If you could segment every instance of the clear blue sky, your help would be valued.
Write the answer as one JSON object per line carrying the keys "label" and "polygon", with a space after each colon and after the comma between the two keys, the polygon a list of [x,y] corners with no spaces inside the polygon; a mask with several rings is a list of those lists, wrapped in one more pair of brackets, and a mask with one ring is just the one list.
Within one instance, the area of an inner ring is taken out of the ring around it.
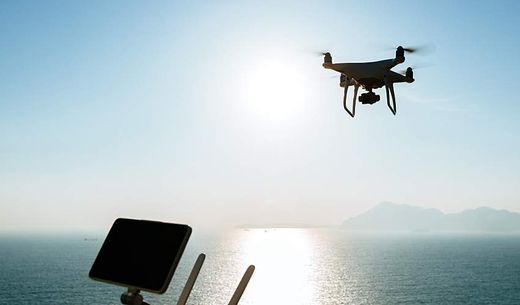
{"label": "clear blue sky", "polygon": [[[520,109],[517,86],[520,40],[519,3],[515,1],[315,1],[225,1],[208,3],[195,1],[4,1],[0,13],[1,44],[0,56],[0,229],[105,226],[118,216],[163,219],[208,226],[270,221],[279,222],[336,223],[367,209],[382,200],[437,208],[449,212],[485,205],[520,212]],[[436,52],[426,56],[408,56],[404,66],[433,62],[432,66],[415,71],[416,83],[397,85],[398,115],[393,117],[384,103],[360,107],[354,121],[342,111],[339,81],[321,67],[322,59],[312,53],[323,50],[331,51],[335,61],[366,61],[391,58],[397,45],[418,45],[427,43],[435,44]]]}

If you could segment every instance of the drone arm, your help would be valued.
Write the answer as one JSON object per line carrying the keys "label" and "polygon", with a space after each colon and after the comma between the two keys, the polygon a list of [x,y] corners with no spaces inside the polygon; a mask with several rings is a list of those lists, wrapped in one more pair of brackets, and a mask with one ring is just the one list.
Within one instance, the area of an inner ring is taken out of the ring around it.
{"label": "drone arm", "polygon": [[[385,85],[387,101],[387,104],[389,108],[394,115],[396,115],[396,106],[395,95],[394,90],[393,83],[389,81],[387,77],[385,77]],[[391,94],[392,104],[390,101],[390,96]]]}
{"label": "drone arm", "polygon": [[355,115],[355,101],[357,93],[358,86],[355,87],[354,99],[353,106],[353,110],[351,111],[348,109],[347,104],[347,96],[348,88],[350,84],[351,79],[348,77],[347,76],[345,87],[344,87],[343,106],[344,108],[351,117],[354,117]]}

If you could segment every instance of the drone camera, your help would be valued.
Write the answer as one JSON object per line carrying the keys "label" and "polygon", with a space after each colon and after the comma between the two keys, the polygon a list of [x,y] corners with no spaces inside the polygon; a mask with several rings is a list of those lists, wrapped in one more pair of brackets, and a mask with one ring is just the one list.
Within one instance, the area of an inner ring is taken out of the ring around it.
{"label": "drone camera", "polygon": [[372,92],[368,92],[360,95],[361,96],[357,99],[363,104],[373,104],[379,101],[380,100],[380,96]]}

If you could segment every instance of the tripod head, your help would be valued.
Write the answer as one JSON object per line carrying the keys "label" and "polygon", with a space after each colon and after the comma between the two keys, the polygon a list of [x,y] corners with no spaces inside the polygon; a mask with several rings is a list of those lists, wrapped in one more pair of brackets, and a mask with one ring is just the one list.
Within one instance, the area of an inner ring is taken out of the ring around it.
{"label": "tripod head", "polygon": [[122,304],[129,305],[149,305],[149,304],[143,301],[143,297],[140,293],[140,290],[135,288],[128,288],[127,292],[122,294],[120,298]]}

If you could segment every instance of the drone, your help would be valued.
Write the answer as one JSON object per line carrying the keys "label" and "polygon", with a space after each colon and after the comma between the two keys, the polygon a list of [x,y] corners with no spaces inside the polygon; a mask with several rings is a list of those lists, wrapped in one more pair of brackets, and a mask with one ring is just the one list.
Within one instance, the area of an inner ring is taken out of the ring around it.
{"label": "drone", "polygon": [[[356,102],[359,86],[368,92],[361,94],[358,101],[364,104],[374,104],[380,100],[380,96],[374,93],[373,90],[385,86],[387,100],[387,104],[392,113],[396,116],[396,103],[394,89],[394,83],[411,83],[415,81],[413,77],[413,70],[410,66],[401,74],[390,70],[395,66],[405,61],[405,52],[410,53],[416,52],[418,48],[405,48],[401,46],[396,48],[395,58],[373,62],[353,63],[332,63],[332,55],[328,52],[320,54],[324,56],[323,68],[330,69],[340,73],[340,87],[344,88],[343,107],[351,117],[355,117]],[[347,107],[347,94],[349,85],[354,87],[354,94],[351,110]]]}

